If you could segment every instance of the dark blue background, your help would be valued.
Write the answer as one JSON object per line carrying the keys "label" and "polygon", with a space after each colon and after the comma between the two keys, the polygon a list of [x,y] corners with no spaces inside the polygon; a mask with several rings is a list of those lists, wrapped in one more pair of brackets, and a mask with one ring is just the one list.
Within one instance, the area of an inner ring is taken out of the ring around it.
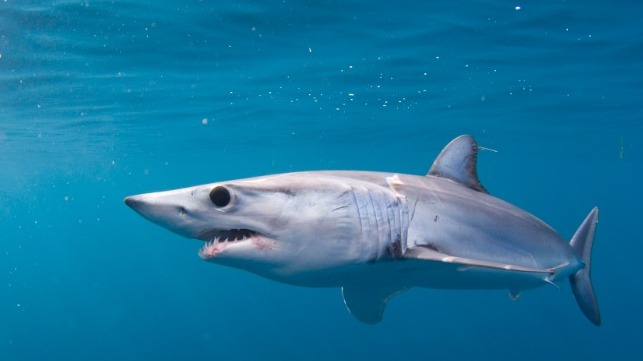
{"label": "dark blue background", "polygon": [[[638,1],[397,1],[10,1],[0,2],[0,360],[185,360],[204,359],[345,360],[352,359],[513,360],[638,358],[640,338],[642,284],[639,278],[642,150],[643,31],[640,20],[643,8]],[[443,145],[462,132],[474,135],[481,145],[499,151],[480,153],[479,175],[489,192],[535,213],[568,239],[593,205],[601,206],[601,219],[594,249],[593,278],[605,324],[598,329],[590,324],[577,308],[567,284],[524,293],[518,302],[510,302],[507,292],[414,290],[391,301],[382,323],[373,327],[356,322],[343,306],[339,290],[294,288],[200,261],[196,254],[200,242],[181,238],[147,222],[121,204],[125,195],[270,173],[314,169],[362,169],[424,174]]]}

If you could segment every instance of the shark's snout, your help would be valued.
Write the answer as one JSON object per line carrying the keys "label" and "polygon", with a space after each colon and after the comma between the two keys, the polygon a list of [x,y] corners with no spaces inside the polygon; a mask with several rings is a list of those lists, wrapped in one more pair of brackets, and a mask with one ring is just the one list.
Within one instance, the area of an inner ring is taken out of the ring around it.
{"label": "shark's snout", "polygon": [[158,192],[128,196],[124,198],[124,203],[140,215],[154,223],[166,228],[171,231],[188,238],[194,238],[205,229],[207,225],[194,218],[187,216],[188,212],[184,204],[176,200],[171,192]]}
{"label": "shark's snout", "polygon": [[144,199],[142,195],[135,195],[133,196],[129,196],[125,197],[124,202],[127,206],[146,218],[151,219],[151,210],[150,203]]}
{"label": "shark's snout", "polygon": [[135,196],[127,196],[129,197],[125,197],[124,202],[126,205],[135,210],[137,209],[137,208],[141,203],[141,201]]}

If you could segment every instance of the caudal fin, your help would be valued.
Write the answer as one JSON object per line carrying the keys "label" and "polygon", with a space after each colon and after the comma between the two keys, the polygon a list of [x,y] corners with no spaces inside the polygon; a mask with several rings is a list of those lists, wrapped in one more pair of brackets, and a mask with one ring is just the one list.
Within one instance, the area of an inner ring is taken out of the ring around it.
{"label": "caudal fin", "polygon": [[598,327],[601,323],[601,319],[597,301],[593,289],[590,278],[591,264],[591,253],[597,222],[598,224],[598,208],[594,207],[590,212],[575,233],[570,243],[572,248],[578,253],[585,266],[569,277],[573,294],[580,308],[587,318]]}

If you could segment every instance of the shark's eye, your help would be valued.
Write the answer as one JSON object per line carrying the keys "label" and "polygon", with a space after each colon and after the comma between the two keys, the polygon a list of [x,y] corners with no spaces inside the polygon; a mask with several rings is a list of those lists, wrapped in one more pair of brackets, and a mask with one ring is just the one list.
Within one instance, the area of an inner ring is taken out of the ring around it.
{"label": "shark's eye", "polygon": [[213,204],[218,207],[223,207],[227,206],[230,202],[231,198],[230,192],[226,188],[222,186],[217,186],[211,190],[209,196]]}

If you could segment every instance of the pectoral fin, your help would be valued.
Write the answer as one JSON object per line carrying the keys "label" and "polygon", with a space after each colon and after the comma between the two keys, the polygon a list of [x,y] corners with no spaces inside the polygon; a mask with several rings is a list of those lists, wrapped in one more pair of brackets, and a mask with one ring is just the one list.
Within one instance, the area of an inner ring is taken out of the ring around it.
{"label": "pectoral fin", "polygon": [[345,305],[353,316],[362,322],[370,324],[375,324],[381,321],[387,302],[393,297],[409,289],[402,286],[384,283],[385,284],[358,284],[342,287],[342,293]]}

